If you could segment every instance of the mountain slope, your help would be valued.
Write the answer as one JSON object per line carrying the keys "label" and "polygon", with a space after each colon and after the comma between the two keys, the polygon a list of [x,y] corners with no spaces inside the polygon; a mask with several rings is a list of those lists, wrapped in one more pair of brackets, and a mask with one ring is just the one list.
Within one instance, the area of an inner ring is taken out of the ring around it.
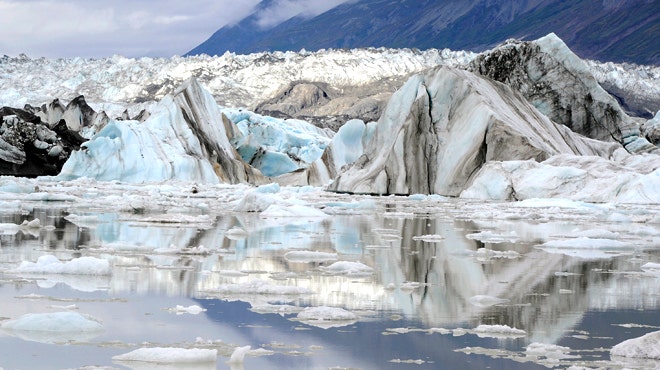
{"label": "mountain slope", "polygon": [[259,28],[259,11],[233,26],[221,28],[206,41],[190,51],[189,55],[204,54],[219,55],[228,50],[239,53],[248,53],[262,51],[334,48],[379,47],[444,48],[479,51],[492,47],[509,38],[535,39],[554,31],[582,58],[660,65],[660,3],[652,0],[601,1],[585,0],[528,0],[512,2],[507,0],[400,0],[360,0],[345,3],[315,17],[307,19],[301,16],[292,18],[270,29]]}

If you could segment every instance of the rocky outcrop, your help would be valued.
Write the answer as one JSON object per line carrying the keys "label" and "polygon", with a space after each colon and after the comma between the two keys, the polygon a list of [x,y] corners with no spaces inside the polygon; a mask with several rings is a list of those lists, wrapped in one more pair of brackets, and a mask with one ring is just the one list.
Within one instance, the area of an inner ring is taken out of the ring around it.
{"label": "rocky outcrop", "polygon": [[601,87],[591,73],[585,62],[581,60],[553,33],[538,40],[529,42],[511,40],[501,46],[477,56],[468,66],[469,70],[499,82],[503,82],[519,92],[542,113],[555,122],[567,126],[573,131],[594,139],[620,142],[629,152],[647,152],[657,150],[641,136],[637,122],[623,111],[616,100]]}
{"label": "rocky outcrop", "polygon": [[487,161],[526,159],[544,160],[556,154],[595,155],[607,157],[621,145],[593,140],[574,133],[564,126],[555,124],[542,114],[520,94],[504,84],[465,71],[447,67],[441,67],[410,79],[391,99],[361,157],[338,176],[327,189],[340,192],[384,194],[437,194],[453,196],[459,195],[476,171]]}
{"label": "rocky outcrop", "polygon": [[316,82],[296,82],[281,91],[272,98],[258,105],[255,109],[256,113],[281,118],[295,118],[307,121],[319,127],[326,128],[336,131],[345,123],[353,119],[359,119],[366,122],[378,120],[392,92],[406,81],[398,77],[398,79],[385,79],[376,84],[361,86],[344,86],[340,89],[333,87],[326,83]]}
{"label": "rocky outcrop", "polygon": [[56,175],[61,169],[72,151],[78,149],[85,139],[68,129],[63,121],[51,129],[47,123],[42,122],[41,118],[27,110],[4,107],[0,109],[0,175],[6,175],[34,177],[44,175]]}

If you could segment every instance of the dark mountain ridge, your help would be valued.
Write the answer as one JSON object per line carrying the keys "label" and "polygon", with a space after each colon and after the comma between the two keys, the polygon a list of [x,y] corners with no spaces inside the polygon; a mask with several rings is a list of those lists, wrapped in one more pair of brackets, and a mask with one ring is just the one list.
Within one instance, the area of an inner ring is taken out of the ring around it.
{"label": "dark mountain ridge", "polygon": [[254,14],[235,25],[221,28],[203,43],[191,50],[188,55],[206,54],[220,55],[227,51],[241,54],[264,51],[315,50],[326,48],[387,47],[400,48],[448,48],[456,50],[484,51],[510,38],[532,40],[554,31],[579,57],[598,60],[660,65],[660,3],[656,0],[601,0],[524,0],[518,1],[494,0],[359,0],[345,3],[312,18],[297,16],[269,29],[259,28],[260,10],[270,6],[271,2],[263,2]]}

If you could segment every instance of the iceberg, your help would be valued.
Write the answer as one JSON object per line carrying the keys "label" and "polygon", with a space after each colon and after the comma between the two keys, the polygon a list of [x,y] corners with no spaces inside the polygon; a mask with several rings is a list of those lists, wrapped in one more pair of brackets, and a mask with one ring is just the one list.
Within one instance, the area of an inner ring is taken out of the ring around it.
{"label": "iceberg", "polygon": [[67,180],[85,177],[106,181],[118,181],[134,183],[155,182],[175,180],[215,184],[220,183],[263,182],[261,173],[245,163],[230,144],[227,132],[236,130],[229,121],[222,119],[222,113],[211,95],[201,87],[197,81],[191,78],[184,83],[173,96],[167,96],[152,108],[150,116],[144,122],[111,120],[102,130],[81,146],[81,150],[73,153],[56,179]]}
{"label": "iceberg", "polygon": [[447,67],[439,67],[424,74],[412,77],[392,98],[377,125],[372,138],[359,159],[338,175],[328,189],[340,192],[382,194],[434,194],[458,196],[485,162],[503,160],[544,160],[558,154],[584,155],[609,157],[620,145],[602,142],[575,134],[566,127],[555,124],[509,87],[466,71]]}
{"label": "iceberg", "polygon": [[627,340],[616,345],[612,348],[610,352],[612,356],[655,359],[660,359],[660,331],[655,331],[640,337]]}
{"label": "iceberg", "polygon": [[512,40],[490,51],[479,55],[469,64],[468,69],[486,77],[506,84],[518,91],[541,112],[555,122],[565,125],[573,131],[591,138],[606,141],[614,140],[624,145],[629,152],[654,152],[659,150],[641,135],[639,125],[623,111],[615,99],[602,88],[592,74],[587,64],[573,53],[559,37],[552,33],[537,40],[527,42]]}

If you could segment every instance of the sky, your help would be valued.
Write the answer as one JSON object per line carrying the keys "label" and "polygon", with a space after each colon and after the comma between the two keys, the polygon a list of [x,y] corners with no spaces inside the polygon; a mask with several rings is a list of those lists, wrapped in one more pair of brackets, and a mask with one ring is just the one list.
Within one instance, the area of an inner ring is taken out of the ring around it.
{"label": "sky", "polygon": [[262,0],[43,0],[0,0],[0,55],[16,56],[23,53],[31,57],[65,58],[74,57],[98,58],[119,55],[130,57],[167,57],[184,54],[208,38],[217,30],[226,25],[233,25],[256,11],[259,27],[272,27],[296,15],[313,16],[322,13],[348,0],[271,0],[268,6],[257,7]]}

